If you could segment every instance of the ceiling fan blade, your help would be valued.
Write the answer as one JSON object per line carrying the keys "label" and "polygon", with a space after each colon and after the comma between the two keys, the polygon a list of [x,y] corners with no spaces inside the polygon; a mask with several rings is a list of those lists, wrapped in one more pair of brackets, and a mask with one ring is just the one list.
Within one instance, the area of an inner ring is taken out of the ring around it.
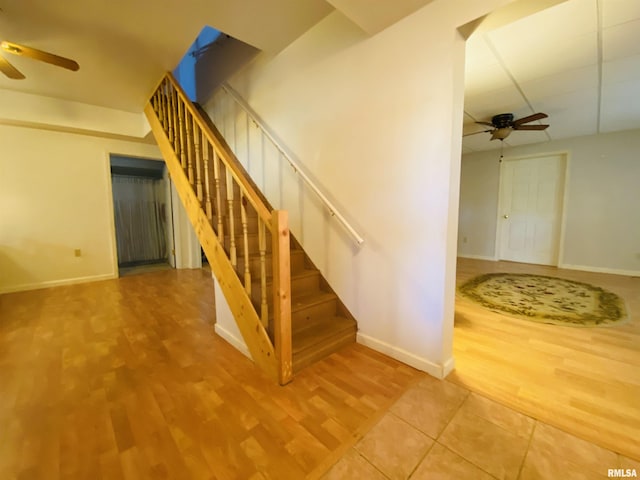
{"label": "ceiling fan blade", "polygon": [[548,116],[548,115],[544,113],[537,113],[532,115],[518,119],[513,122],[514,127],[516,127],[522,124],[527,123],[538,120],[549,117]]}
{"label": "ceiling fan blade", "polygon": [[492,132],[492,130],[483,130],[479,131],[463,134],[463,137],[474,135],[482,133]]}
{"label": "ceiling fan blade", "polygon": [[51,64],[70,70],[75,71],[79,69],[78,63],[73,60],[47,52],[17,44],[5,41],[1,41],[0,46],[4,51],[17,55],[20,55]]}
{"label": "ceiling fan blade", "polygon": [[542,125],[526,125],[514,126],[515,131],[516,130],[544,130],[550,126],[548,124],[544,124]]}
{"label": "ceiling fan blade", "polygon": [[0,71],[9,78],[14,79],[24,79],[25,77],[21,72],[17,70],[14,66],[1,56],[0,57]]}

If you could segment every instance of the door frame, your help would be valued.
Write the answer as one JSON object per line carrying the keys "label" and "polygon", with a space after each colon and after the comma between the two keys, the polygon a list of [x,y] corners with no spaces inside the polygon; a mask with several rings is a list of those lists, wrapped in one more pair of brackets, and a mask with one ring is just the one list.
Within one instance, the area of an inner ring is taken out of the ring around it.
{"label": "door frame", "polygon": [[567,150],[562,150],[558,151],[541,152],[523,155],[511,156],[503,157],[500,163],[497,198],[496,224],[494,250],[494,257],[496,261],[500,261],[501,241],[501,219],[505,201],[505,197],[503,191],[503,185],[505,173],[504,164],[508,161],[513,161],[550,156],[560,156],[564,157],[564,180],[561,204],[560,221],[559,227],[560,231],[558,237],[558,254],[555,266],[559,266],[564,264],[565,239],[565,232],[569,187],[569,183],[571,168],[571,153]]}
{"label": "door frame", "polygon": [[[113,151],[105,151],[105,175],[107,180],[108,210],[109,208],[111,243],[111,255],[112,271],[111,278],[120,278],[119,272],[117,246],[115,218],[115,210],[113,196],[113,190],[111,172],[111,156],[127,157],[134,159],[148,160],[166,163],[161,158],[155,157],[149,157],[125,153],[120,153]],[[175,212],[170,189],[165,189],[166,195],[165,204],[167,209],[170,213],[167,217],[167,229],[171,231],[170,235],[173,239],[175,249],[176,230],[179,226],[175,224],[174,213]],[[171,268],[179,268],[173,264]],[[167,170],[165,165],[163,172]],[[170,177],[167,183],[171,183]],[[171,255],[170,249],[167,255]],[[174,263],[175,265],[175,255],[174,257]],[[168,250],[170,245],[167,245]]]}

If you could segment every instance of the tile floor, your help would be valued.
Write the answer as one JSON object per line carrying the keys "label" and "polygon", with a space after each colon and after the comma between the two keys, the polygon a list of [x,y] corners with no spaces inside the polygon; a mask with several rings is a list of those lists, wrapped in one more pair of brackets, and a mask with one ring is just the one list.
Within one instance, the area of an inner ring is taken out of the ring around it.
{"label": "tile floor", "polygon": [[640,476],[640,463],[607,450],[524,415],[477,394],[448,382],[427,377],[406,392],[368,433],[353,446],[322,478],[326,480],[358,479],[379,480],[429,479],[484,480],[498,479],[543,480],[568,479],[609,479],[609,469],[635,469],[636,474]]}

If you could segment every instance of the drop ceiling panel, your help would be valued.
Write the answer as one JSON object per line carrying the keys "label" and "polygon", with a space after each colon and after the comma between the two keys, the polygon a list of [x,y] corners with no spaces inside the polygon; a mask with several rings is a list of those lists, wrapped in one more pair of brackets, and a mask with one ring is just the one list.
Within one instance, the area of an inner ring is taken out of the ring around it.
{"label": "drop ceiling panel", "polygon": [[558,72],[558,73],[528,81],[520,84],[520,86],[527,99],[531,102],[535,102],[537,99],[549,96],[550,91],[556,94],[563,94],[578,90],[593,89],[598,87],[599,78],[597,65],[591,65],[586,67]]}
{"label": "drop ceiling panel", "polygon": [[571,0],[549,8],[500,28],[490,33],[491,39],[506,45],[511,45],[515,50],[526,49],[548,39],[557,41],[597,31],[597,9],[595,0]]}
{"label": "drop ceiling panel", "polygon": [[640,84],[640,55],[634,55],[636,56],[620,58],[609,62],[602,63],[602,80],[603,84],[607,84],[635,80]]}
{"label": "drop ceiling panel", "polygon": [[547,120],[550,126],[546,131],[552,139],[568,138],[571,137],[596,134],[598,126],[598,107],[597,102],[592,101],[575,107],[574,108],[554,111]]}
{"label": "drop ceiling panel", "polygon": [[479,121],[485,121],[490,120],[492,116],[498,113],[511,112],[522,107],[523,99],[520,93],[514,86],[491,91],[469,97],[465,99],[465,111],[474,118]]}
{"label": "drop ceiling panel", "polygon": [[629,22],[604,29],[602,33],[603,51],[603,60],[608,61],[623,57],[634,56],[640,54],[640,18]]}
{"label": "drop ceiling panel", "polygon": [[640,128],[640,89],[637,81],[631,81],[627,82],[620,82],[603,86],[602,93],[601,122],[601,131],[608,132]]}
{"label": "drop ceiling panel", "polygon": [[469,73],[470,77],[465,86],[465,95],[472,96],[476,94],[480,94],[489,90],[495,90],[507,87],[511,87],[513,84],[511,79],[499,63],[494,63],[478,67]]}
{"label": "drop ceiling panel", "polygon": [[588,66],[598,64],[597,33],[593,32],[586,34],[550,42],[545,39],[523,51],[518,52],[511,47],[507,49],[501,46],[496,46],[502,56],[507,67],[517,82],[523,82],[555,74],[563,71],[582,68]]}
{"label": "drop ceiling panel", "polygon": [[627,22],[631,20],[640,18],[640,2],[637,0],[602,0],[602,25],[606,28],[615,25]]}
{"label": "drop ceiling panel", "polygon": [[479,67],[483,67],[489,64],[494,64],[498,63],[494,53],[489,47],[485,40],[485,35],[472,35],[466,43],[465,50],[466,54],[465,63],[465,69],[467,73]]}
{"label": "drop ceiling panel", "polygon": [[550,116],[561,111],[578,109],[586,105],[598,105],[598,88],[591,89],[582,90],[556,95],[551,95],[537,100],[535,104],[536,108],[546,113]]}

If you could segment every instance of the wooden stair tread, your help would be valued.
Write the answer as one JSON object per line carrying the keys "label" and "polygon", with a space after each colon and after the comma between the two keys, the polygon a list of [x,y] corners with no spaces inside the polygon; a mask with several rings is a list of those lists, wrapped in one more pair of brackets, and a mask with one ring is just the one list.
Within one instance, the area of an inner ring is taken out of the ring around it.
{"label": "wooden stair tread", "polygon": [[[295,280],[309,277],[318,276],[321,274],[318,270],[306,268],[300,271],[291,273],[291,281],[293,282]],[[271,287],[273,280],[273,276],[268,276],[266,284],[267,284],[267,288]],[[256,281],[252,282],[259,287],[261,282]],[[297,297],[296,294],[292,296]]]}
{"label": "wooden stair tread", "polygon": [[320,291],[318,292],[305,292],[292,296],[291,306],[292,312],[304,309],[322,303],[329,301],[332,301],[337,298],[335,294],[331,292]]}

